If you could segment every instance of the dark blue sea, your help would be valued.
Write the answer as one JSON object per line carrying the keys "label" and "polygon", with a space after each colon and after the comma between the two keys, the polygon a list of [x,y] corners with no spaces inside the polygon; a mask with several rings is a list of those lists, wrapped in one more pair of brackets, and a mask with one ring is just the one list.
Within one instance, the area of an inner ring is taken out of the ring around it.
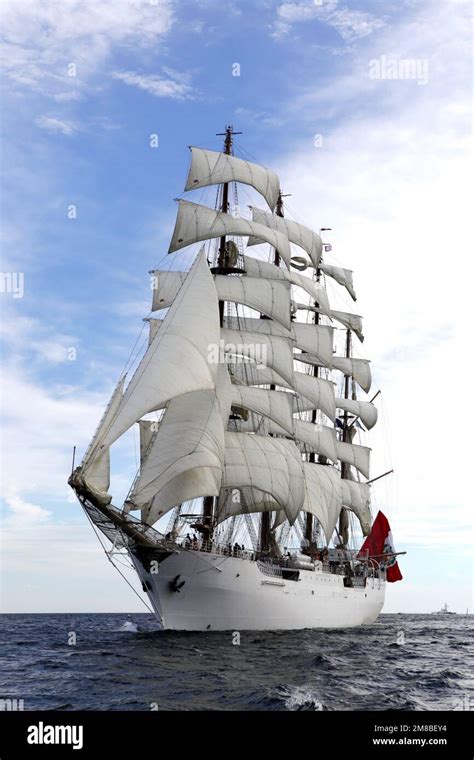
{"label": "dark blue sea", "polygon": [[430,615],[382,615],[373,626],[348,630],[257,633],[242,631],[238,645],[230,633],[187,633],[159,632],[151,614],[48,614],[0,615],[0,699],[22,699],[24,709],[71,710],[269,710],[292,711],[375,710],[474,710],[473,646],[474,616],[457,615],[438,617]]}

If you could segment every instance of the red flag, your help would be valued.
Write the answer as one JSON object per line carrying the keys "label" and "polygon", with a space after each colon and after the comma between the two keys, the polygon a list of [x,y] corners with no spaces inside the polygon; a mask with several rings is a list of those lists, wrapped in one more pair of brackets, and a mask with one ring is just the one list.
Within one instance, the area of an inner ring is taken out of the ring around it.
{"label": "red flag", "polygon": [[379,511],[372,526],[371,532],[365,540],[360,550],[359,554],[375,558],[378,563],[386,567],[388,582],[395,582],[403,579],[397,560],[395,556],[389,556],[384,560],[383,554],[394,555],[395,551],[392,535],[389,523],[385,515]]}

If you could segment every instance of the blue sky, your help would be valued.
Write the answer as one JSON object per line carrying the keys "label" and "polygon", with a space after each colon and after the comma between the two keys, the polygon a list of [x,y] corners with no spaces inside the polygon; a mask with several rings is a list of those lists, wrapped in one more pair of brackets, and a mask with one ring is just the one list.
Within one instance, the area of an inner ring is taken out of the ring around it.
{"label": "blue sky", "polygon": [[[164,261],[174,222],[175,197],[182,195],[191,144],[220,149],[222,138],[214,136],[230,122],[242,133],[236,147],[279,173],[293,215],[313,227],[332,226],[333,262],[353,269],[367,337],[361,354],[372,359],[376,388],[382,387],[384,425],[373,434],[374,473],[395,465],[396,477],[375,491],[375,503],[389,514],[397,546],[409,552],[401,565],[407,580],[389,589],[386,611],[431,611],[446,601],[459,611],[472,606],[472,518],[464,494],[465,452],[455,400],[455,367],[461,352],[459,305],[468,302],[462,255],[470,235],[466,162],[469,133],[469,4],[462,0],[381,2],[335,1],[282,3],[277,0],[247,3],[61,0],[4,0],[1,12],[5,32],[2,108],[2,271],[24,274],[24,297],[1,292],[3,353],[3,592],[6,611],[132,610],[141,608],[121,579],[112,572],[65,483],[73,444],[83,451],[150,306],[148,270]],[[418,62],[418,77],[372,79],[369,74],[372,61]],[[119,489],[132,474],[124,462]],[[150,148],[150,134],[159,134],[159,148]],[[67,219],[70,204],[77,208],[77,219]],[[172,265],[184,266],[180,253]]]}

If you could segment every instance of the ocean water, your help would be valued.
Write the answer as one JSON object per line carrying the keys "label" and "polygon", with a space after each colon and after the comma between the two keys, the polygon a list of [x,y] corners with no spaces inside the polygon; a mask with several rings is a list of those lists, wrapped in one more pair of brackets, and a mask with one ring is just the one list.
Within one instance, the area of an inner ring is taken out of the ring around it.
{"label": "ocean water", "polygon": [[230,633],[182,633],[157,631],[153,616],[145,614],[79,614],[11,615],[0,615],[0,699],[23,700],[24,709],[77,710],[285,710],[457,710],[474,708],[473,656],[474,652],[474,616],[382,615],[373,626],[348,630],[281,632],[240,632],[240,645]]}

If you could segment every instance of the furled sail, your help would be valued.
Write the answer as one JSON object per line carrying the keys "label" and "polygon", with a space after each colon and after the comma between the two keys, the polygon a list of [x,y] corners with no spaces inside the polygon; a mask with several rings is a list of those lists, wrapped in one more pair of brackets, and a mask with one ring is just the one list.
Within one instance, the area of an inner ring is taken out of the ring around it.
{"label": "furled sail", "polygon": [[285,512],[292,525],[303,506],[305,495],[305,485],[303,473],[303,465],[298,450],[293,442],[286,439],[274,438],[244,433],[226,432],[225,466],[222,488],[239,488],[243,486],[252,486],[272,495]]}
{"label": "furled sail", "polygon": [[370,402],[341,398],[336,398],[336,407],[352,414],[357,417],[359,417],[367,429],[371,429],[377,422],[378,412],[376,407]]}
{"label": "furled sail", "polygon": [[341,478],[342,500],[342,504],[352,510],[358,518],[362,528],[363,535],[369,535],[371,526],[370,501],[370,487],[366,483],[362,483],[349,479]]}
{"label": "furled sail", "polygon": [[191,147],[192,159],[185,189],[187,191],[212,185],[230,182],[238,182],[252,186],[265,198],[271,210],[275,208],[278,198],[280,186],[278,176],[272,171],[260,165],[220,152]]}
{"label": "furled sail", "polygon": [[[315,268],[319,266],[322,250],[322,242],[320,236],[307,227],[291,220],[251,207],[253,222],[267,226],[271,229],[281,232],[293,243],[301,247],[307,252],[312,264]],[[252,236],[249,240],[249,246],[258,244],[259,240]]]}
{"label": "furled sail", "polygon": [[223,351],[230,357],[245,357],[253,362],[259,367],[271,366],[292,388],[294,383],[293,372],[293,361],[291,345],[288,339],[282,337],[237,330],[222,328],[221,333]]}
{"label": "furled sail", "polygon": [[353,272],[347,269],[322,263],[319,268],[327,275],[346,288],[354,301],[356,300],[356,296],[353,285]]}
{"label": "furled sail", "polygon": [[210,344],[218,345],[220,333],[217,292],[204,254],[199,254],[155,337],[147,350],[121,399],[115,414],[103,436],[100,448],[108,447],[135,422],[147,413],[164,407],[170,399],[195,390],[214,389],[218,367],[217,363],[209,361],[208,353]]}
{"label": "furled sail", "polygon": [[316,516],[322,527],[328,544],[331,538],[338,520],[341,507],[340,473],[334,467],[307,462],[303,463],[306,486],[306,494],[303,509]]}
{"label": "furled sail", "polygon": [[288,238],[282,233],[240,217],[234,217],[229,214],[187,201],[180,200],[175,227],[168,252],[171,253],[197,242],[228,235],[247,237],[253,235],[270,244],[276,249],[289,269],[291,253]]}
{"label": "furled sail", "polygon": [[336,442],[337,456],[341,461],[353,466],[366,477],[369,478],[370,466],[370,448],[355,444],[338,441]]}

